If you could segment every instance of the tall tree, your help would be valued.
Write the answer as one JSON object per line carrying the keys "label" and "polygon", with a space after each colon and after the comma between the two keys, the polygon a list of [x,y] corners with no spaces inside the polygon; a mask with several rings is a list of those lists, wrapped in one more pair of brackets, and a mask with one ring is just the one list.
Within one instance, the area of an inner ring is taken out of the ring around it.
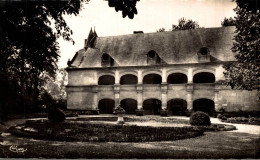
{"label": "tall tree", "polygon": [[221,21],[221,25],[222,27],[231,26],[235,26],[235,19],[231,18],[233,17],[227,18],[225,17],[223,21],[222,23]]}
{"label": "tall tree", "polygon": [[114,7],[116,11],[116,12],[121,11],[122,11],[122,16],[124,19],[127,15],[130,19],[133,19],[135,14],[137,14],[137,12],[136,5],[137,1],[141,1],[139,0],[107,0],[108,2],[109,7]]}
{"label": "tall tree", "polygon": [[236,33],[234,40],[232,51],[236,54],[235,57],[238,61],[224,66],[225,70],[224,74],[226,78],[226,83],[230,85],[233,88],[240,89],[244,89],[248,90],[257,89],[259,94],[260,86],[260,18],[259,5],[260,3],[256,4],[257,2],[254,0],[244,1],[246,0],[236,0],[238,6],[235,9],[237,16],[235,17]]}
{"label": "tall tree", "polygon": [[165,28],[160,28],[155,32],[165,32]]}
{"label": "tall tree", "polygon": [[[39,92],[39,88],[45,81],[47,77],[54,77],[57,69],[57,62],[59,57],[58,50],[59,50],[57,40],[61,35],[65,40],[73,42],[71,37],[72,31],[66,23],[63,16],[66,14],[78,15],[83,3],[88,2],[88,0],[58,1],[25,0],[19,1],[0,1],[0,41],[1,39],[0,48],[0,72],[10,80],[15,80],[21,90],[16,92],[20,94],[24,102],[25,97],[34,97],[34,102],[36,102]],[[55,29],[51,29],[51,19],[54,23]]]}
{"label": "tall tree", "polygon": [[172,25],[172,31],[179,30],[188,30],[195,29],[199,28],[198,22],[194,21],[189,19],[190,20],[186,20],[184,17],[178,20],[178,25]]}

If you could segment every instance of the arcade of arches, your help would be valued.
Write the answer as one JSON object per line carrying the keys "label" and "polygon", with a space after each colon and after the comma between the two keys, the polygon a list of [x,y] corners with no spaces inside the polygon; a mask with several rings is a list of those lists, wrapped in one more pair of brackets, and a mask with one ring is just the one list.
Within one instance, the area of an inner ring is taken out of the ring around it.
{"label": "arcade of arches", "polygon": [[[167,115],[185,115],[186,110],[202,111],[212,115],[215,109],[215,105],[213,100],[208,99],[204,98],[198,99],[194,101],[190,98],[191,93],[188,89],[189,86],[188,81],[188,77],[183,73],[172,73],[167,76],[167,83],[162,84],[163,80],[162,76],[158,74],[153,73],[147,74],[142,78],[142,84],[161,84],[161,91],[162,97],[156,99],[152,98],[143,100],[142,98],[133,99],[129,98],[123,99],[119,102],[120,92],[115,92],[115,100],[109,99],[103,99],[99,100],[98,104],[98,108],[101,114],[112,114],[115,106],[119,103],[125,110],[127,114],[135,114],[137,110],[143,110],[143,115],[160,115],[161,110],[167,110]],[[131,74],[124,74],[120,78],[116,78],[111,75],[103,75],[99,77],[98,82],[99,85],[115,85],[115,81],[119,81],[119,85],[134,85],[136,86],[140,84],[140,80],[138,76]],[[187,85],[187,97],[183,99],[178,98],[168,99],[167,101],[167,95],[172,94],[168,92],[162,87],[168,84],[174,85],[175,84],[180,84]],[[193,75],[193,83],[215,83],[215,78],[214,74],[206,72],[200,72]],[[142,97],[142,92],[138,92],[137,94]]]}
{"label": "arcade of arches", "polygon": [[178,84],[187,83],[188,80],[186,75],[182,73],[172,73],[174,74],[170,74],[167,79],[167,83],[170,84]]}
{"label": "arcade of arches", "polygon": [[[177,99],[179,98],[175,99],[172,99],[167,102],[167,111],[168,115],[177,115],[184,116],[187,109],[187,101],[183,99]],[[151,98],[143,101],[142,108],[144,111],[144,115],[160,115],[160,112],[162,108],[162,104],[160,100]],[[212,116],[215,110],[214,105],[214,101],[209,99],[203,98],[193,101],[193,110],[196,111],[201,111],[206,113]],[[112,114],[115,105],[115,101],[111,99],[102,99],[99,101],[98,108],[101,114]],[[126,111],[126,114],[135,114],[135,113],[137,109],[137,100],[131,99],[127,98],[129,99],[125,99],[121,100],[120,104],[122,108]]]}
{"label": "arcade of arches", "polygon": [[[193,76],[193,83],[214,83],[215,81],[215,76],[213,73],[205,72],[199,72]],[[185,74],[181,73],[173,73],[167,76],[167,83],[170,84],[184,84],[188,83],[188,78]],[[145,75],[142,79],[142,84],[159,84],[164,83],[161,75],[153,73],[154,74],[149,74]],[[135,75],[129,74],[127,74],[120,77],[120,81],[119,83],[120,85],[133,84],[138,84],[140,78]],[[115,77],[111,75],[103,75],[99,77],[98,81],[98,85],[114,85],[115,83]]]}
{"label": "arcade of arches", "polygon": [[122,85],[133,84],[137,84],[138,82],[137,76],[129,74],[125,75],[120,78],[120,84]]}
{"label": "arcade of arches", "polygon": [[145,75],[143,79],[143,84],[161,84],[162,82],[162,77],[160,75],[156,74],[147,74],[149,75]]}
{"label": "arcade of arches", "polygon": [[185,115],[185,111],[187,110],[187,104],[186,100],[180,99],[172,99],[167,102],[167,106],[168,114],[171,115]]}
{"label": "arcade of arches", "polygon": [[100,77],[99,76],[98,85],[111,85],[115,84],[115,78],[113,76],[109,75],[104,75]]}

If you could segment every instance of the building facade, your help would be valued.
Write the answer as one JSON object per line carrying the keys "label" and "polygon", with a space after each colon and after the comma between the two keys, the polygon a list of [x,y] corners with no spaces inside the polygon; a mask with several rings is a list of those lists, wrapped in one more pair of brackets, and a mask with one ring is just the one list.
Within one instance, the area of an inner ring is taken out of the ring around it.
{"label": "building facade", "polygon": [[95,31],[91,30],[88,37],[85,41],[85,47],[77,52],[71,61],[68,61],[67,109],[76,110],[90,111],[109,114],[113,114],[113,108],[119,104],[130,114],[145,115],[153,114],[170,115],[184,115],[186,111],[198,110],[206,112],[211,115],[216,111],[223,109],[226,111],[259,111],[259,104],[256,91],[234,90],[222,83],[224,79],[223,70],[223,65],[235,61],[234,54],[231,50],[234,35],[235,27],[224,27],[220,28],[204,28],[192,30],[151,33],[136,32],[136,34],[118,36],[98,37]]}

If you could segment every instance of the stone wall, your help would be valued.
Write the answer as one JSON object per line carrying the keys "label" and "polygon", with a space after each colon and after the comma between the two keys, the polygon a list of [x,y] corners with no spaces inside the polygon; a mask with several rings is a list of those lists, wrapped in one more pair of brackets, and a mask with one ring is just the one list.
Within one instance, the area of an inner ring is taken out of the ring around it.
{"label": "stone wall", "polygon": [[[119,67],[88,69],[68,69],[69,74],[67,90],[68,96],[68,109],[83,110],[89,110],[98,109],[98,102],[102,99],[110,99],[115,100],[115,105],[117,105],[121,100],[129,98],[138,101],[138,109],[142,109],[142,104],[144,100],[152,98],[161,100],[163,107],[165,108],[169,100],[178,98],[186,101],[188,109],[191,110],[193,105],[193,101],[203,98],[212,100],[214,101],[216,110],[223,108],[227,111],[235,111],[244,110],[251,111],[253,110],[260,111],[260,101],[257,101],[257,91],[231,90],[230,88],[218,83],[220,81],[224,78],[222,64],[205,63],[203,64],[191,64],[159,66],[137,67]],[[201,72],[206,72],[214,74],[216,82],[214,83],[199,83],[197,84],[193,83],[193,79],[194,75]],[[187,76],[188,83],[178,84],[167,84],[167,77],[173,73],[182,73]],[[161,76],[162,80],[162,84],[142,84],[143,77],[149,74],[156,74]],[[129,74],[136,76],[138,80],[138,84],[124,85],[120,85],[120,77]],[[98,79],[103,75],[110,75],[115,77],[115,85],[98,85]]]}

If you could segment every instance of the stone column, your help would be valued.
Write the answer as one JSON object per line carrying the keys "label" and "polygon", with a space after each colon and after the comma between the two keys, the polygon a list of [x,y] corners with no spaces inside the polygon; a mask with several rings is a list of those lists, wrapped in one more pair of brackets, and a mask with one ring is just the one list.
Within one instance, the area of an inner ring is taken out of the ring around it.
{"label": "stone column", "polygon": [[142,84],[142,70],[138,70],[138,84]]}
{"label": "stone column", "polygon": [[162,84],[167,84],[167,78],[166,69],[164,67],[162,70]]}
{"label": "stone column", "polygon": [[167,116],[167,92],[168,88],[167,83],[165,84],[161,84],[161,100],[162,104],[161,113],[160,111],[161,116]]}
{"label": "stone column", "polygon": [[93,84],[98,85],[98,79],[99,81],[98,77],[98,73],[96,71],[94,74],[94,79],[95,83]]}
{"label": "stone column", "polygon": [[221,105],[219,103],[219,92],[221,89],[221,84],[218,82],[216,82],[215,85],[214,96],[215,110],[215,111],[219,112],[220,108],[221,110]]}
{"label": "stone column", "polygon": [[143,101],[143,97],[142,92],[138,92],[140,93],[137,93],[138,99],[137,97],[138,101],[138,104],[137,109],[139,110],[143,110],[143,106],[142,105]]}
{"label": "stone column", "polygon": [[193,106],[192,101],[193,100],[193,96],[192,92],[187,92],[187,107],[188,111],[192,111]]}
{"label": "stone column", "polygon": [[143,116],[143,112],[144,112],[143,108],[142,104],[143,106],[143,88],[142,84],[137,84],[136,88],[137,94],[137,104],[138,102],[137,106],[136,115],[139,116]]}
{"label": "stone column", "polygon": [[119,105],[120,104],[119,100],[120,96],[120,85],[116,84],[114,86],[114,95],[115,107]]}
{"label": "stone column", "polygon": [[92,106],[94,114],[99,114],[98,101],[98,93],[94,93],[93,98],[93,108]]}
{"label": "stone column", "polygon": [[115,72],[115,78],[114,91],[114,95],[115,107],[117,107],[120,103],[119,99],[120,97],[120,79],[119,72],[117,69]]}
{"label": "stone column", "polygon": [[120,96],[120,93],[119,92],[115,92],[114,97],[115,103],[115,107],[119,105],[120,104],[119,100]]}
{"label": "stone column", "polygon": [[95,109],[93,110],[98,109],[98,97],[97,93],[93,93],[93,102],[92,109]]}
{"label": "stone column", "polygon": [[115,84],[117,84],[115,85],[120,84],[120,80],[119,71],[117,69],[115,72]]}
{"label": "stone column", "polygon": [[218,111],[219,111],[220,108],[219,107],[218,99],[219,91],[215,91],[214,99],[215,105],[215,110]]}
{"label": "stone column", "polygon": [[162,101],[162,110],[167,110],[167,93],[162,93],[161,97]]}
{"label": "stone column", "polygon": [[98,101],[98,86],[96,85],[92,87],[93,99],[92,107],[93,113],[94,114],[99,114]]}
{"label": "stone column", "polygon": [[193,68],[188,68],[188,73],[187,77],[188,76],[187,91],[187,108],[189,112],[191,112],[193,108]]}
{"label": "stone column", "polygon": [[187,91],[186,89],[187,93],[187,108],[189,112],[191,112],[193,108],[193,83],[188,83],[187,86]]}
{"label": "stone column", "polygon": [[187,79],[188,77],[188,83],[193,83],[193,68],[189,68],[188,71]]}

